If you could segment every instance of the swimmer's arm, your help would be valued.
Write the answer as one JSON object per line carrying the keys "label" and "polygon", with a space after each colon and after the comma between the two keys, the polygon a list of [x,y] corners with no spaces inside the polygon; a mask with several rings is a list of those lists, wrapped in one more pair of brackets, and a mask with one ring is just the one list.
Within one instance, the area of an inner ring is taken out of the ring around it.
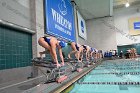
{"label": "swimmer's arm", "polygon": [[88,51],[86,49],[86,60],[88,60]]}
{"label": "swimmer's arm", "polygon": [[59,64],[58,61],[56,51],[56,45],[54,44],[55,45],[51,45],[52,55],[53,57],[54,55],[54,61],[57,63],[55,64]]}
{"label": "swimmer's arm", "polygon": [[93,57],[93,52],[91,52],[91,57]]}
{"label": "swimmer's arm", "polygon": [[81,56],[81,62],[83,58],[83,51],[80,52]]}
{"label": "swimmer's arm", "polygon": [[62,53],[62,49],[60,48],[58,48],[59,54],[62,62],[64,65],[64,58]]}

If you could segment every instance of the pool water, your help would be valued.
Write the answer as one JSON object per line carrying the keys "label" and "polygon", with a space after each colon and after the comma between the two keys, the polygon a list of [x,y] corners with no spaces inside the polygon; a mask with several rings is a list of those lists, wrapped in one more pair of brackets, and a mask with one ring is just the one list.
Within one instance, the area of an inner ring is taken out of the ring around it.
{"label": "pool water", "polygon": [[94,69],[89,73],[74,84],[69,91],[69,93],[140,93],[140,62],[137,60],[113,60],[111,61],[105,61],[100,65]]}

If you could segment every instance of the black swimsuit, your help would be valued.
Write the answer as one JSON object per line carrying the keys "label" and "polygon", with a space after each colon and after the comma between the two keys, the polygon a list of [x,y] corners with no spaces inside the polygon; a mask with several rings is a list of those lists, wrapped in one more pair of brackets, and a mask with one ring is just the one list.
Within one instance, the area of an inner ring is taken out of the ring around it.
{"label": "black swimsuit", "polygon": [[87,46],[83,45],[83,48],[87,50]]}
{"label": "black swimsuit", "polygon": [[75,44],[75,46],[77,50],[78,52],[79,50],[79,48],[77,44]]}
{"label": "black swimsuit", "polygon": [[51,46],[50,42],[50,38],[44,37],[43,37],[46,42]]}

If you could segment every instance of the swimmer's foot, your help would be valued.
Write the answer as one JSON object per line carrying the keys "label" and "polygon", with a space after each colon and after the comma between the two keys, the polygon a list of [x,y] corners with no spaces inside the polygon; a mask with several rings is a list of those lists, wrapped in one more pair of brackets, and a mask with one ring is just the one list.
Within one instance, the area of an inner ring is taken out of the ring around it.
{"label": "swimmer's foot", "polygon": [[78,60],[78,62],[83,62],[80,60]]}
{"label": "swimmer's foot", "polygon": [[64,66],[64,63],[61,63],[61,66]]}
{"label": "swimmer's foot", "polygon": [[70,55],[68,53],[68,58],[71,59]]}
{"label": "swimmer's foot", "polygon": [[61,64],[56,64],[57,68],[61,67]]}

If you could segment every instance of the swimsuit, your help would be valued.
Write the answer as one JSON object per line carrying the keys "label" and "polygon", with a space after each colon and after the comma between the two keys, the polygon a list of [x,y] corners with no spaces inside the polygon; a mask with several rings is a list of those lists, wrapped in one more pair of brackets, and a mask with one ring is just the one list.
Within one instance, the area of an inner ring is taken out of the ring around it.
{"label": "swimsuit", "polygon": [[79,50],[79,48],[77,44],[75,44],[75,46],[77,50],[78,52]]}
{"label": "swimsuit", "polygon": [[46,42],[51,46],[50,42],[50,38],[44,37],[43,37]]}
{"label": "swimsuit", "polygon": [[95,49],[91,48],[91,52],[95,51],[93,50]]}
{"label": "swimsuit", "polygon": [[87,46],[83,45],[83,48],[87,50]]}

